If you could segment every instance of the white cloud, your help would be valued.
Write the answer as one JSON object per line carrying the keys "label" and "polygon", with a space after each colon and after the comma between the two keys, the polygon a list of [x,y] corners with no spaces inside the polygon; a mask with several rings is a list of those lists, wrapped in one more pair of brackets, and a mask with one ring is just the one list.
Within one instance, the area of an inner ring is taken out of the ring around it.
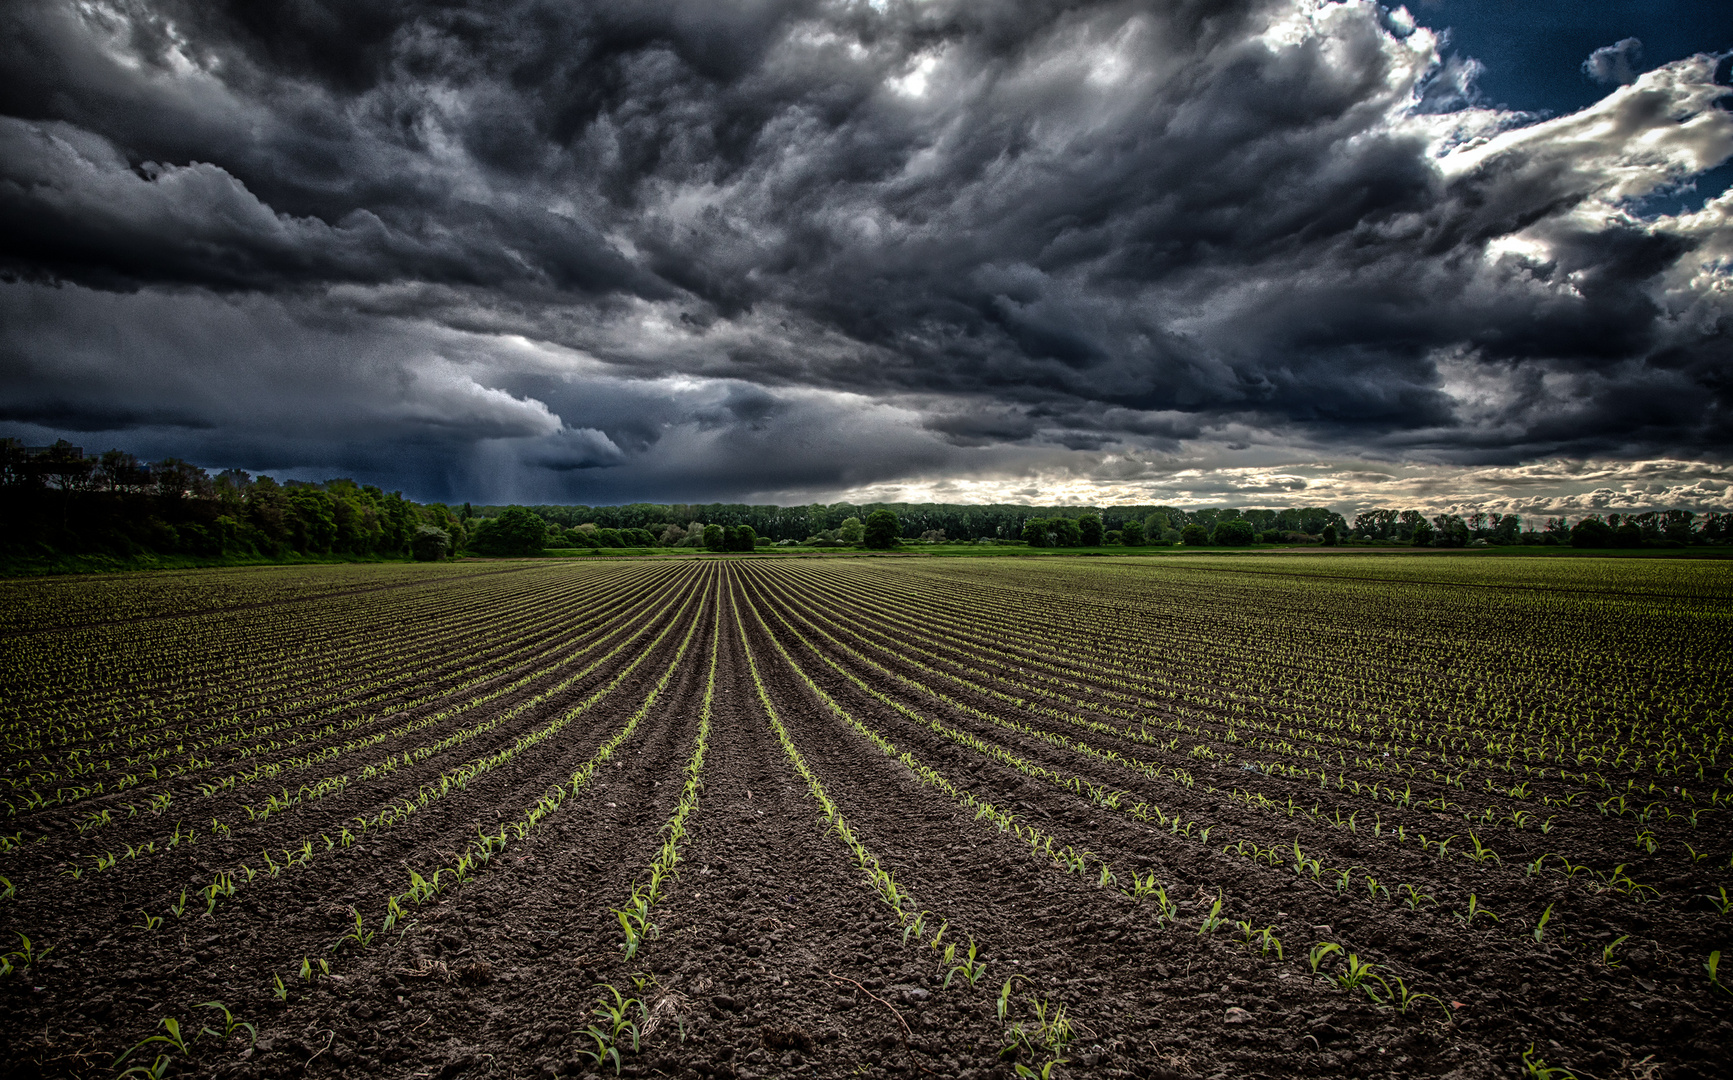
{"label": "white cloud", "polygon": [[1585,75],[1602,84],[1628,84],[1636,81],[1643,50],[1642,42],[1634,37],[1628,37],[1608,46],[1597,49],[1583,62],[1582,68]]}

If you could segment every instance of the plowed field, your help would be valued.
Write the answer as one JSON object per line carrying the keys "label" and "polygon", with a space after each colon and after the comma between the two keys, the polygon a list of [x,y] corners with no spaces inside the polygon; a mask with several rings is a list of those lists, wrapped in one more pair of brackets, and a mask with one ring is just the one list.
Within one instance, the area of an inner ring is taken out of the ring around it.
{"label": "plowed field", "polygon": [[261,569],[0,583],[0,969],[0,1043],[9,1076],[422,1077],[695,1076],[1510,1077],[1725,1077],[1733,1040],[1732,574],[1726,564],[1335,556],[1020,560],[697,558]]}

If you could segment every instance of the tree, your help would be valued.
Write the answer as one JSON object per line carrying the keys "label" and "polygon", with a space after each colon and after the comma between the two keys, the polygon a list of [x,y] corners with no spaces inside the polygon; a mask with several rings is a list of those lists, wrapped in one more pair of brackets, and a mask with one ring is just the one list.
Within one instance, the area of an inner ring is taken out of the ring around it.
{"label": "tree", "polygon": [[1514,514],[1501,515],[1496,513],[1491,515],[1491,522],[1492,542],[1502,544],[1513,544],[1519,542],[1522,522],[1520,515]]}
{"label": "tree", "polygon": [[1067,517],[1057,517],[1047,523],[1047,527],[1053,531],[1053,543],[1055,547],[1075,547],[1083,542],[1083,530],[1077,527],[1077,522]]}
{"label": "tree", "polygon": [[1324,546],[1336,546],[1339,539],[1336,526],[1332,524],[1325,527],[1322,534],[1322,542]]}
{"label": "tree", "polygon": [[[324,492],[312,486],[292,482],[287,491],[291,541],[295,549],[303,553],[328,553],[338,535],[332,499]],[[159,476],[157,466],[152,466],[152,476]]]}
{"label": "tree", "polygon": [[755,530],[751,526],[745,525],[727,527],[726,533],[726,550],[736,552],[749,552],[755,550],[757,538]]}
{"label": "tree", "polygon": [[149,473],[158,495],[165,498],[178,499],[191,495],[201,497],[209,494],[212,489],[208,476],[204,470],[179,459],[168,458],[150,465]]}
{"label": "tree", "polygon": [[413,558],[417,561],[437,561],[444,557],[450,546],[450,534],[443,529],[423,524],[416,529],[410,543]]}
{"label": "tree", "polygon": [[1224,546],[1242,546],[1256,542],[1256,532],[1252,523],[1243,519],[1231,519],[1217,523],[1211,538],[1214,544]]}
{"label": "tree", "polygon": [[1031,518],[1024,523],[1021,532],[1021,538],[1031,547],[1048,547],[1048,540],[1049,522],[1045,519]]}
{"label": "tree", "polygon": [[1193,523],[1185,526],[1181,533],[1181,542],[1188,547],[1208,545],[1210,533],[1201,524]]}
{"label": "tree", "polygon": [[1433,520],[1434,534],[1433,545],[1443,547],[1465,547],[1471,538],[1471,533],[1468,526],[1459,515],[1438,515]]}
{"label": "tree", "polygon": [[1133,520],[1125,523],[1120,530],[1121,543],[1125,546],[1132,547],[1142,546],[1144,539],[1144,530],[1142,521]]}
{"label": "tree", "polygon": [[62,491],[81,490],[89,486],[97,463],[96,459],[84,457],[81,447],[75,447],[63,438],[35,457],[38,471],[47,478],[52,485]]}
{"label": "tree", "polygon": [[1086,514],[1077,519],[1077,525],[1081,535],[1081,543],[1085,546],[1100,546],[1103,539],[1103,523],[1099,516],[1092,514]]}
{"label": "tree", "polygon": [[1570,530],[1569,539],[1571,546],[1579,548],[1603,548],[1611,546],[1614,538],[1614,529],[1598,515],[1591,515],[1581,520]]}
{"label": "tree", "polygon": [[839,540],[846,544],[857,545],[863,541],[865,534],[865,527],[859,518],[851,516],[844,519],[840,524],[837,531]]}
{"label": "tree", "polygon": [[536,554],[545,547],[547,540],[547,524],[541,517],[527,508],[513,505],[507,508],[496,517],[482,520],[476,527],[469,545],[470,549],[479,554],[493,556],[524,556]]}
{"label": "tree", "polygon": [[726,549],[726,531],[722,525],[713,523],[702,527],[703,546],[712,551],[722,551]]}
{"label": "tree", "polygon": [[1411,533],[1411,541],[1413,546],[1419,547],[1430,546],[1434,539],[1434,531],[1431,524],[1422,516],[1412,524]]}
{"label": "tree", "polygon": [[901,523],[896,514],[889,510],[881,508],[872,512],[865,521],[863,528],[863,542],[866,547],[874,549],[888,549],[897,545],[901,535]]}

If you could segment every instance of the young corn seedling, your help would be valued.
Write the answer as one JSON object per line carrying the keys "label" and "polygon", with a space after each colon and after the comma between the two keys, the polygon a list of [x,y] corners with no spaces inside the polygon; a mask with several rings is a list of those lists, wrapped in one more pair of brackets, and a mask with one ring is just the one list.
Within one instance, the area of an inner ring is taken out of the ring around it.
{"label": "young corn seedling", "polygon": [[112,1063],[117,1066],[142,1048],[160,1043],[177,1050],[185,1057],[190,1053],[187,1041],[182,1034],[178,1019],[166,1017],[158,1024],[164,1033],[149,1036],[118,1056]]}
{"label": "young corn seedling", "polygon": [[1273,926],[1255,930],[1250,927],[1249,923],[1243,921],[1237,924],[1245,935],[1245,944],[1248,950],[1256,949],[1260,956],[1266,957],[1273,951],[1280,960],[1284,958],[1282,946],[1275,934]]}
{"label": "young corn seedling", "polygon": [[[648,1010],[640,999],[626,997],[610,984],[595,984],[611,992],[612,1001],[606,996],[599,997],[591,1015],[598,1021],[587,1027],[585,1033],[595,1045],[593,1050],[587,1049],[578,1051],[582,1055],[588,1057],[599,1067],[606,1061],[611,1061],[618,1076],[623,1065],[620,1048],[629,1034],[631,1052],[639,1050],[640,1022],[648,1017]],[[637,1019],[631,1019],[635,1012]]]}
{"label": "young corn seedling", "polygon": [[1144,899],[1153,893],[1156,888],[1156,880],[1154,870],[1141,877],[1133,870],[1130,875],[1132,883],[1131,889],[1120,889],[1123,894],[1134,899]]}
{"label": "young corn seedling", "polygon": [[1375,900],[1381,896],[1388,901],[1390,897],[1388,888],[1370,875],[1366,875],[1365,880],[1370,898]]}
{"label": "young corn seedling", "polygon": [[275,1000],[282,1002],[287,1002],[289,997],[289,992],[282,980],[280,975],[273,973],[273,987],[272,992]]}
{"label": "young corn seedling", "polygon": [[1178,917],[1178,908],[1177,903],[1171,900],[1165,892],[1165,888],[1158,886],[1153,897],[1156,910],[1156,921],[1158,928],[1164,929],[1176,922]]}
{"label": "young corn seedling", "polygon": [[376,932],[365,929],[362,918],[359,912],[354,912],[354,929],[341,936],[330,948],[334,950],[340,950],[346,945],[353,943],[359,950],[370,947]]}
{"label": "young corn seedling", "polygon": [[1719,895],[1709,894],[1704,894],[1704,898],[1708,900],[1715,907],[1719,914],[1725,916],[1733,912],[1733,899],[1730,899],[1725,886],[1718,888]]}
{"label": "young corn seedling", "polygon": [[944,936],[948,929],[948,920],[943,920],[940,928],[929,941],[928,944],[932,950],[937,951]]}
{"label": "young corn seedling", "polygon": [[1314,945],[1308,953],[1308,959],[1311,977],[1314,983],[1325,961],[1333,954],[1340,954],[1343,950],[1339,944],[1321,942]]}
{"label": "young corn seedling", "polygon": [[1211,909],[1203,920],[1197,933],[1198,937],[1212,933],[1227,923],[1227,919],[1220,914],[1223,906],[1223,900],[1218,896]]}
{"label": "young corn seedling", "polygon": [[975,942],[970,938],[966,957],[959,963],[954,963],[956,946],[955,942],[946,946],[944,961],[948,969],[943,988],[948,989],[953,979],[960,975],[972,989],[986,972],[986,963],[977,961],[977,947]]}
{"label": "young corn seedling", "polygon": [[1471,928],[1475,919],[1480,916],[1496,921],[1501,921],[1498,915],[1479,906],[1477,895],[1471,893],[1469,904],[1466,912],[1452,912],[1454,917],[1465,928]]}
{"label": "young corn seedling", "polygon": [[1038,1070],[1017,1060],[1013,1067],[1016,1077],[1050,1080],[1055,1068],[1066,1063],[1063,1054],[1076,1034],[1063,1005],[1031,996],[1026,999],[1034,1016],[1033,1026],[1018,1022],[1006,1033],[1009,1040],[1000,1055],[1026,1056],[1032,1061],[1044,1055],[1048,1058]]}
{"label": "young corn seedling", "polygon": [[7,956],[9,960],[22,961],[15,966],[24,970],[28,970],[43,960],[54,950],[55,946],[50,946],[38,953],[34,949],[31,940],[21,932],[14,932],[20,941],[20,948]]}
{"label": "young corn seedling", "polygon": [[151,1066],[136,1065],[118,1074],[117,1080],[136,1075],[142,1077],[146,1080],[163,1080],[167,1075],[173,1059],[167,1054],[157,1056]]}
{"label": "young corn seedling", "polygon": [[135,924],[135,928],[148,931],[157,929],[163,922],[163,917],[151,916],[147,911],[141,910],[141,924]]}
{"label": "young corn seedling", "polygon": [[1407,906],[1409,911],[1420,911],[1420,904],[1435,904],[1439,901],[1430,893],[1424,893],[1412,886],[1405,883],[1402,887],[1402,903]]}
{"label": "young corn seedling", "polygon": [[643,894],[635,892],[632,898],[632,903],[625,909],[612,910],[625,935],[625,940],[619,947],[624,953],[627,960],[634,958],[636,953],[655,929],[648,919],[649,900]]}
{"label": "young corn seedling", "polygon": [[1535,1046],[1533,1044],[1522,1054],[1522,1062],[1524,1069],[1524,1076],[1530,1080],[1577,1080],[1576,1076],[1563,1068],[1549,1067],[1543,1058],[1536,1056]]}
{"label": "young corn seedling", "polygon": [[238,1030],[245,1029],[249,1035],[249,1046],[257,1043],[257,1029],[252,1023],[236,1019],[229,1008],[220,1001],[203,1002],[200,1007],[219,1010],[223,1018],[223,1025],[220,1030],[210,1026],[201,1027],[200,1036],[210,1035],[226,1041],[232,1038]]}
{"label": "young corn seedling", "polygon": [[1391,990],[1389,981],[1380,980],[1389,992],[1389,1003],[1395,1006],[1399,1012],[1405,1015],[1425,1001],[1431,1001],[1444,1011],[1448,1020],[1449,1014],[1442,1001],[1434,995],[1411,991],[1406,985],[1404,980],[1398,976],[1392,976],[1396,989]]}
{"label": "young corn seedling", "polygon": [[1622,935],[1603,947],[1601,957],[1602,965],[1608,968],[1618,968],[1622,963],[1615,957],[1615,953],[1619,946],[1629,939],[1630,934]]}
{"label": "young corn seedling", "polygon": [[1553,904],[1549,904],[1537,921],[1532,933],[1533,940],[1538,944],[1544,940],[1545,929],[1552,916]]}
{"label": "young corn seedling", "polygon": [[1711,986],[1733,995],[1733,990],[1728,989],[1718,978],[1718,968],[1721,954],[1718,950],[1710,953],[1704,965]]}
{"label": "young corn seedling", "polygon": [[171,905],[169,910],[177,919],[183,916],[187,906],[187,890],[183,888],[178,902]]}
{"label": "young corn seedling", "polygon": [[1367,984],[1368,980],[1376,978],[1373,973],[1375,964],[1361,962],[1355,953],[1347,953],[1344,969],[1335,976],[1338,985],[1344,989],[1365,989],[1370,995],[1370,990]]}
{"label": "young corn seedling", "polygon": [[1483,845],[1479,838],[1471,830],[1470,839],[1473,845],[1473,851],[1467,855],[1478,864],[1483,864],[1490,861],[1502,865],[1502,860],[1490,847]]}
{"label": "young corn seedling", "polygon": [[232,875],[225,872],[219,872],[212,884],[203,891],[207,897],[207,915],[213,914],[219,899],[232,897],[236,890]]}

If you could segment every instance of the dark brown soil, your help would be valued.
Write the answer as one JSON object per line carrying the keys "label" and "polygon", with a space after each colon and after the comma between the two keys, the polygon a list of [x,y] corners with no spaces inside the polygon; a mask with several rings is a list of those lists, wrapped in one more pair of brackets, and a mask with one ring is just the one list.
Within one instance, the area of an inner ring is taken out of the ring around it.
{"label": "dark brown soil", "polygon": [[[637,645],[474,743],[369,781],[358,767],[442,737],[449,724],[416,732],[312,771],[351,774],[346,790],[256,824],[240,813],[267,793],[244,789],[205,801],[188,780],[146,787],[230,820],[227,839],[200,822],[198,841],[69,878],[95,854],[165,835],[175,817],[129,819],[83,838],[65,809],[21,814],[4,827],[29,842],[0,856],[17,898],[0,902],[0,938],[29,937],[37,960],[0,981],[0,1035],[10,1076],[107,1076],[166,1057],[167,1075],[241,1077],[538,1077],[614,1075],[587,1033],[607,985],[644,1004],[640,1048],[625,1040],[622,1075],[722,1078],[891,1076],[1010,1077],[1053,1056],[1010,1049],[1012,1028],[1063,1006],[1073,1028],[1054,1077],[1523,1077],[1528,1057],[1593,1079],[1721,1077],[1733,1039],[1733,996],[1708,985],[1701,958],[1733,937],[1703,895],[1726,883],[1729,823],[1655,826],[1665,847],[1690,839],[1719,853],[1717,864],[1618,856],[1660,895],[1648,902],[1523,864],[1552,850],[1583,858],[1630,849],[1633,824],[1576,807],[1553,835],[1487,828],[1502,861],[1479,864],[1256,806],[1234,792],[1379,816],[1380,830],[1469,832],[1420,808],[1368,802],[1297,779],[1215,764],[1068,723],[1059,714],[1110,723],[1113,685],[1076,664],[1065,701],[1018,689],[1019,706],[954,680],[1034,687],[1009,637],[999,658],[971,651],[967,636],[916,633],[909,612],[938,617],[901,569],[693,561],[633,617],[649,656]],[[366,948],[332,947],[360,916],[376,932],[389,897],[567,781],[651,694],[694,624],[687,650],[633,733],[589,783],[464,883],[423,904]],[[567,727],[383,829],[241,886],[209,916],[198,890],[218,873],[380,812],[462,762],[507,748],[610,685],[618,683]],[[662,844],[694,749],[718,620],[713,716],[700,800],[680,844],[679,874],[652,914],[659,933],[628,961],[616,916]],[[840,707],[947,780],[1096,859],[1078,875],[961,804],[837,718],[800,672]],[[926,916],[919,935],[879,896],[783,751],[751,673],[755,666],[778,720],[853,832]],[[1306,952],[1318,941],[1334,942],[1425,999],[1406,1012],[1337,985],[1338,956],[1314,976]],[[1096,804],[1059,775],[1146,800],[1210,833],[1207,843]],[[1238,841],[1272,852],[1296,843],[1330,867],[1357,867],[1350,889],[1228,850]],[[546,676],[487,706],[504,713],[612,647],[598,635],[579,635]],[[1179,908],[1174,925],[1162,929],[1151,901],[1123,893],[1130,873],[1155,873]],[[1189,772],[1189,786],[1055,743],[1042,732]],[[947,972],[942,946],[974,942],[987,970],[974,986]],[[926,726],[929,719],[1049,770],[1033,777]],[[619,568],[539,568],[492,579],[524,606],[524,582]],[[519,619],[512,639],[467,642],[476,651],[558,639],[557,627]],[[1438,897],[1417,911],[1367,890],[1366,875]],[[158,1041],[116,1060],[168,1018],[178,1020],[188,1052]],[[1469,891],[1502,919],[1464,926],[1452,914]],[[1238,921],[1279,938],[1285,955],[1248,946]],[[257,1030],[221,1033],[214,1000]],[[1550,904],[1556,932],[1537,942],[1528,928]],[[485,682],[420,707],[430,712],[488,689]],[[844,600],[862,574],[886,590]],[[1225,924],[1211,934],[1198,929],[1219,899]],[[819,650],[822,629],[858,651]],[[1006,1019],[997,1015],[1000,990],[1015,976]],[[1104,859],[1120,878],[1104,887],[1095,868]],[[180,918],[167,912],[185,888],[192,897]],[[919,723],[844,675],[916,713]],[[1601,949],[1623,933],[1610,967]],[[334,635],[332,652],[360,644]]]}

